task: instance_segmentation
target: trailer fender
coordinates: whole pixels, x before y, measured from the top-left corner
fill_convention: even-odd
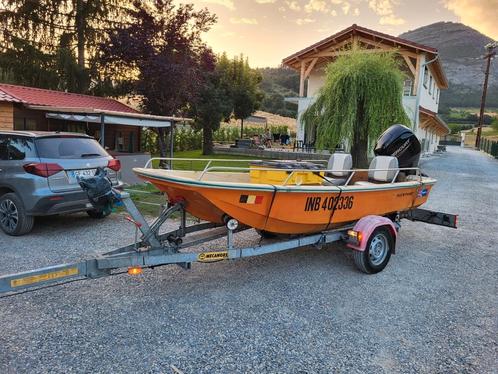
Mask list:
[[[390,231],[392,235],[394,240],[394,244],[396,243],[397,235],[398,234],[397,229],[394,223],[389,219],[385,217],[373,215],[369,215],[362,218],[357,222],[352,230],[357,233],[361,233],[360,240],[356,240],[356,241],[348,239],[347,242],[347,246],[352,249],[359,251],[365,251],[368,242],[371,235],[376,228],[383,226],[387,227]],[[395,244],[392,252],[395,253]]]

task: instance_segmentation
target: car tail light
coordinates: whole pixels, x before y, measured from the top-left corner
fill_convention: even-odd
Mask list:
[[[24,170],[28,173],[36,175],[47,178],[64,170],[61,166],[55,163],[31,163],[23,166]]]
[[[121,169],[121,165],[120,160],[116,159],[112,159],[110,160],[109,161],[107,167],[112,170],[116,171],[116,172],[120,170]]]

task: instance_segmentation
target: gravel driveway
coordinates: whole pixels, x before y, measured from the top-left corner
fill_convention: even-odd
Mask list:
[[[340,246],[331,246],[319,251],[310,248],[238,261],[194,265],[189,272],[175,266],[147,270],[141,277],[120,276],[68,284],[0,300],[0,373],[136,372],[171,373],[171,364],[186,373],[324,373],[339,372],[378,373],[385,372],[414,373],[498,372],[498,162],[480,153],[449,146],[447,154],[423,160],[425,172],[439,179],[426,207],[460,214],[460,228],[455,230],[406,221],[401,229],[397,253],[383,272],[372,276],[361,274],[354,267],[350,250]],[[31,236],[13,238],[0,234],[1,250],[0,274],[91,256],[129,242],[134,229],[118,215],[103,221],[91,221],[83,214],[41,220]],[[239,234],[238,240],[246,242],[259,240],[255,232]]]

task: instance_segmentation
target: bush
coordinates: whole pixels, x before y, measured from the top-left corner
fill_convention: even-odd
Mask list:
[[[498,117],[495,117],[491,123],[491,126],[493,130],[498,132]]]

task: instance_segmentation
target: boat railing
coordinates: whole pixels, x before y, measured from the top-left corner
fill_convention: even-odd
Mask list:
[[[291,181],[296,172],[311,172],[319,175],[323,175],[338,173],[348,173],[347,181],[342,185],[347,186],[356,174],[361,172],[382,171],[395,171],[394,175],[389,183],[395,183],[398,177],[400,172],[409,171],[415,171],[415,175],[421,183],[422,177],[419,167],[403,168],[389,168],[336,170],[324,168],[324,169],[289,168],[262,167],[256,166],[245,167],[235,166],[221,166],[211,165],[215,162],[260,162],[263,160],[253,159],[210,159],[188,158],[152,158],[146,163],[145,168],[151,167],[154,161],[168,161],[172,170],[174,161],[178,161],[205,162],[206,164],[196,180],[201,181],[207,173],[218,171],[246,172],[249,171],[286,171],[288,174],[282,185],[285,186]],[[306,160],[306,162],[321,162],[325,163],[325,160]],[[296,162],[296,160],[278,160],[281,161],[289,161]],[[324,176],[323,180],[328,180]]]

